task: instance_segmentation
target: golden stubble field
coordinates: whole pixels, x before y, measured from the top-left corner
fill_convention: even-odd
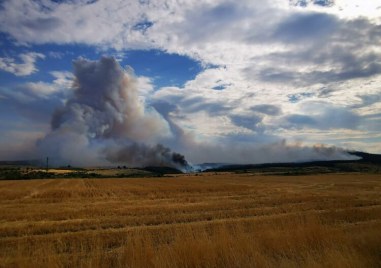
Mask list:
[[[199,175],[183,175],[161,178],[119,179],[61,179],[18,181],[0,181],[0,267],[6,267],[381,267],[381,179],[379,175],[359,174],[339,174],[304,176],[255,176],[251,174],[207,173]]]

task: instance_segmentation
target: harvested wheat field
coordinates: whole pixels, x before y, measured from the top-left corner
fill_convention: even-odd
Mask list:
[[[338,174],[299,176],[256,176],[252,174],[206,173],[199,175],[184,175],[160,178],[120,179],[55,179],[20,181],[0,181],[0,263],[2,267],[381,267],[381,179],[379,175],[361,174]]]

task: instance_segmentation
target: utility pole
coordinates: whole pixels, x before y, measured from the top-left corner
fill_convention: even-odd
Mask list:
[[[46,172],[48,172],[49,166],[49,159],[47,156],[46,161]]]

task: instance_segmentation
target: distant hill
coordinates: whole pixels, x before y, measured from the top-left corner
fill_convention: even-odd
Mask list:
[[[321,173],[344,172],[360,172],[381,173],[381,155],[354,151],[352,152],[347,152],[353,155],[361,158],[357,160],[340,160],[320,161],[300,162],[278,163],[252,164],[208,164],[204,166],[213,166],[213,168],[208,168],[203,171],[205,172],[216,172],[220,171],[231,172],[240,172],[238,173],[248,172],[272,174],[293,175],[314,174]]]
[[[348,152],[349,154],[354,155],[360,157],[361,157],[361,159],[356,161],[363,162],[367,162],[377,164],[381,164],[381,155],[379,154],[373,154],[362,152],[354,151],[352,152]]]

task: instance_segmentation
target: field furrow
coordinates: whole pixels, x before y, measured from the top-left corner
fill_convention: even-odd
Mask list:
[[[381,186],[381,179],[375,175],[361,175],[357,174],[308,176],[254,176],[250,174],[206,174],[199,176],[186,175],[173,177],[132,179],[62,179],[19,181],[0,181],[0,267],[67,267],[71,266],[162,267],[182,266],[181,259],[187,258],[196,267],[201,263],[210,263],[209,267],[218,267],[222,257],[225,264],[234,263],[239,259],[245,266],[269,267],[274,266],[305,266],[314,265],[318,267],[376,267],[381,265],[381,197],[379,193]]]

